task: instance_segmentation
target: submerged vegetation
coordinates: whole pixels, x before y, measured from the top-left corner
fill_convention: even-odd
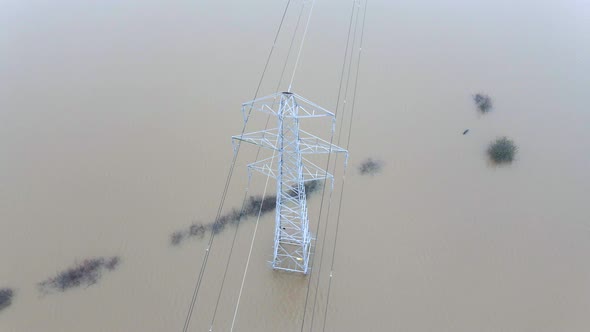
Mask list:
[[[518,149],[517,145],[510,139],[504,136],[496,139],[490,143],[487,149],[487,154],[491,163],[498,165],[514,162],[516,153]],[[473,96],[473,99],[479,111],[484,114],[492,110],[493,107],[491,98],[487,95],[482,93],[478,93]],[[463,132],[463,135],[468,134],[469,128]]]
[[[243,219],[256,216],[260,213],[261,216],[269,213],[275,210],[276,206],[276,195],[270,195],[263,198],[262,196],[252,196],[247,199],[241,208],[234,208],[227,213],[221,216],[213,222],[207,224],[203,224],[198,222],[192,224],[188,229],[177,231],[171,234],[170,243],[175,246],[179,245],[186,239],[193,237],[202,237],[208,230],[218,235],[228,224],[237,225]],[[322,188],[320,180],[306,181],[304,190],[306,197]],[[300,191],[297,188],[291,188],[288,192],[289,196],[296,197]]]
[[[6,308],[11,305],[13,296],[14,296],[14,292],[12,289],[8,288],[1,288],[0,291],[0,311]]]
[[[492,110],[492,102],[491,98],[487,95],[480,93],[476,93],[473,97],[475,103],[478,109],[481,113],[486,113]]]
[[[518,148],[512,140],[506,137],[498,138],[490,144],[487,150],[488,155],[491,161],[497,164],[509,163],[513,161]]]
[[[358,168],[360,174],[363,175],[374,175],[378,173],[382,170],[383,164],[381,161],[377,161],[372,159],[373,158],[368,158],[361,163]]]
[[[104,271],[112,271],[117,267],[120,262],[120,258],[116,256],[108,258],[103,257],[87,259],[78,264],[63,271],[57,274],[57,276],[50,278],[38,284],[42,292],[48,292],[52,290],[63,291],[74,287],[85,286],[89,286],[95,284],[101,278]]]

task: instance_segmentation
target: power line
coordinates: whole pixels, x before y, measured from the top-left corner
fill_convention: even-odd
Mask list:
[[[192,315],[202,280],[206,267],[208,259],[215,235],[215,231],[211,233],[202,264],[195,285],[191,301],[183,329],[183,332],[187,332],[189,327]],[[257,97],[271,58],[281,29],[291,0],[288,0],[286,5],[278,28],[270,51],[268,56],[260,79],[254,96],[254,100]],[[240,144],[239,142],[233,157],[219,206],[215,220],[217,221],[220,217],[231,180],[235,166],[236,160],[239,152]],[[242,135],[244,134],[247,122],[245,122],[242,131]],[[252,110],[252,106],[249,110],[247,117],[249,117]]]
[[[309,25],[313,11],[313,9],[315,4],[315,0],[312,0],[312,4],[308,18],[304,32],[300,46],[298,54],[291,79],[288,89],[289,93],[290,92],[299,62],[301,54],[305,40],[309,26]]]
[[[242,280],[234,314],[230,331],[233,331],[237,317],[240,302],[250,261],[254,243],[262,209],[262,206],[259,211],[254,232],[252,238],[248,256]],[[288,89],[290,92],[304,44],[309,25],[313,11],[315,0],[313,0],[311,8],[308,17],[306,25],[301,42],[297,58],[294,66],[290,84]],[[270,173],[267,176],[264,192],[262,198],[264,200],[268,184],[270,177]],[[271,158],[271,168],[275,157],[276,150],[273,150],[273,154]],[[295,35],[292,38],[290,47],[289,48],[289,53],[291,48]],[[303,7],[297,22],[297,26],[303,10]],[[283,74],[286,66],[286,62],[283,68]],[[267,119],[267,126],[268,124],[268,117]],[[277,140],[278,142],[278,135]],[[279,84],[280,87],[280,81]]]
[[[275,90],[277,92],[279,91],[280,85],[282,81],[291,52],[299,25],[300,25],[300,21],[305,7],[305,2],[302,2],[302,4],[301,8],[295,28],[295,30],[292,36],[287,54],[287,57],[284,64],[278,84]],[[270,116],[270,114],[268,118],[269,120]]]
[[[354,57],[353,55],[356,42],[359,16],[359,11],[357,9],[354,27],[353,38],[351,48],[351,54],[350,54],[346,84],[343,102],[344,102],[341,119],[341,126],[343,125],[346,114],[349,87],[350,83]],[[315,316],[315,310],[317,302],[324,255],[324,246],[322,246],[320,257],[320,262],[318,270],[318,275],[314,297],[314,302],[312,308],[312,316],[310,326],[310,331],[312,330]],[[328,222],[330,217],[332,198],[332,190],[329,194],[328,206],[326,216],[326,220],[324,228],[322,243],[326,244],[325,240],[327,235]],[[340,126],[337,142],[338,147],[342,136],[342,128]],[[336,159],[333,168],[333,174],[335,174],[336,167],[337,165],[338,155],[336,155]],[[346,173],[346,167],[343,172]],[[357,6],[360,7],[360,2]],[[352,117],[350,121],[352,123]]]
[[[236,225],[234,234],[228,257],[223,276],[222,281],[218,295],[213,315],[211,322],[209,331],[211,332],[213,330],[213,326],[217,312],[222,292],[224,286],[229,265],[237,236],[239,225],[240,225],[249,190],[249,186],[248,184],[244,197],[240,211],[240,214]]]
[[[342,89],[342,84],[344,79],[344,75],[346,66],[346,62],[348,55],[348,51],[350,39],[350,35],[351,31],[354,14],[354,8],[357,0],[353,0],[351,15],[349,24],[347,40],[346,46],[344,54],[344,58],[342,67],[338,93],[337,97],[335,111],[334,113],[336,117],[339,108]],[[309,297],[310,286],[313,274],[311,274],[308,282],[306,296],[304,306],[303,316],[301,326],[301,331],[303,331],[305,325],[305,321],[307,310],[307,305]],[[321,223],[321,216],[325,194],[326,181],[324,181],[322,192],[322,199],[320,205],[319,215],[318,220],[318,224],[316,230],[316,234],[318,233],[319,227]],[[331,154],[328,154],[328,158],[325,170],[326,172],[326,177],[327,177]],[[333,131],[330,140],[330,145],[331,147],[334,137]],[[315,260],[315,254],[314,256],[314,262]]]
[[[219,291],[209,331],[212,331],[220,301],[221,296],[225,283],[226,279],[236,240],[240,222],[245,206],[249,189],[247,187],[242,203],[240,215],[234,233],[229,253],[224,271],[221,285]],[[291,52],[295,37],[297,33],[300,21],[305,7],[305,3],[303,3],[300,11],[290,44],[279,80],[276,89],[276,93],[279,90]],[[254,239],[255,237],[261,210],[259,213],[253,236]],[[258,147],[255,162],[258,160],[261,149],[262,148]],[[270,118],[270,114],[267,118],[265,126],[265,131],[268,127]],[[266,186],[265,191],[262,197],[262,202],[264,202],[266,191]],[[245,278],[245,272],[244,274],[244,280]],[[241,290],[240,295],[241,297]]]
[[[338,208],[335,233],[330,272],[330,277],[328,287],[324,317],[323,327],[322,330],[325,331],[328,310],[331,291],[335,258],[339,227],[342,203],[345,184],[345,177],[346,173],[344,172]],[[361,61],[362,49],[364,37],[364,31],[366,20],[366,15],[368,3],[368,0],[366,0],[365,5],[361,30],[361,35],[358,58],[353,97],[353,101],[351,111],[351,119],[349,125],[347,143],[346,147],[349,147],[352,134],[352,126],[356,101],[356,96],[358,84],[359,70]]]
[[[215,235],[213,231],[210,236],[204,259],[197,280],[189,308],[189,312],[185,321],[184,332],[188,329],[198,294],[206,268],[208,259],[212,246]],[[230,168],[218,210],[216,219],[217,221],[220,217],[227,194],[235,166],[241,143],[238,142]],[[271,58],[287,12],[290,4],[289,0],[286,6],[274,40],[262,73],[254,98],[256,99],[268,67]],[[237,314],[246,276],[259,221],[262,209],[262,205],[259,211],[255,229],[253,235],[249,253],[235,310],[231,328],[233,330]],[[349,28],[345,52],[336,105],[335,115],[338,111],[343,82],[351,30],[355,1],[353,1],[353,11],[351,14],[351,21],[349,24]],[[297,57],[288,90],[290,91],[292,86],[301,55],[313,11],[315,0],[313,0]],[[224,272],[222,283],[220,288],[210,329],[212,329],[225,281],[237,235],[237,226]],[[330,161],[330,154],[329,154],[325,171],[326,175],[323,188],[322,199],[316,232],[319,231],[323,206],[323,202],[325,197],[325,188]],[[277,88],[279,87],[284,73],[291,50],[297,29],[296,27],[289,49]],[[303,317],[301,329],[303,330],[311,280],[312,276],[310,275],[306,297]],[[352,52],[351,56],[346,85],[345,100],[347,94],[350,77],[350,72],[352,64]],[[245,129],[252,110],[252,104],[247,115],[246,120],[242,129],[242,136],[244,135]],[[243,211],[248,193],[248,188],[244,196],[241,210]],[[266,193],[269,177],[267,178],[263,196],[263,201]],[[332,193],[330,193],[328,208],[328,218],[330,209]],[[315,316],[315,307],[317,300],[317,286],[313,310]],[[356,86],[358,79],[358,66],[355,83],[355,91],[354,95],[356,96]],[[320,273],[323,259],[323,246],[320,262]],[[330,142],[331,147],[334,137],[334,131],[332,131]],[[303,10],[303,6],[297,22],[298,27]],[[265,129],[268,125],[270,116],[268,117]],[[333,270],[334,259],[332,257],[332,268]],[[326,235],[326,230],[324,230],[324,242]],[[339,207],[338,218],[339,218],[341,205]],[[357,28],[355,23],[355,39]],[[340,205],[342,202],[342,194],[341,192]],[[364,17],[363,19],[363,32],[364,30]],[[359,65],[360,63],[360,50],[359,52]],[[352,117],[351,119],[350,127],[352,127]],[[338,143],[341,137],[339,133]],[[347,142],[350,143],[350,135]],[[256,159],[258,159],[259,147]],[[362,44],[362,34],[361,36],[361,46]],[[337,230],[339,221],[337,220]],[[313,315],[312,317],[312,327],[313,325]],[[345,103],[344,110],[347,108]],[[328,220],[326,220],[326,229]],[[333,250],[335,253],[335,244]],[[318,281],[320,277],[318,274]]]
[[[258,226],[263,206],[263,203],[261,203],[257,218],[253,235],[245,268],[241,284],[239,293],[238,298],[236,302],[236,306],[233,317],[230,332],[233,332],[241,298],[250,261],[252,253],[254,243],[256,236]],[[264,202],[265,197],[270,176],[267,176],[264,191],[262,197],[262,202]],[[274,160],[276,151],[273,151],[271,162],[271,166]]]

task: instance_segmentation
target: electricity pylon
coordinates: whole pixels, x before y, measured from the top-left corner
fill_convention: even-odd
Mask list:
[[[274,269],[308,274],[312,237],[310,233],[306,197],[306,183],[311,181],[326,180],[333,180],[333,175],[302,156],[314,154],[345,153],[348,157],[348,152],[344,149],[300,129],[300,119],[328,117],[332,119],[332,136],[335,129],[335,118],[334,114],[294,93],[288,92],[281,92],[241,104],[245,123],[251,110],[265,112],[277,118],[276,128],[231,137],[233,142],[239,141],[249,143],[275,151],[272,157],[248,165],[249,171],[257,171],[276,179],[276,208],[274,246],[272,265]],[[278,162],[273,166],[275,154]]]

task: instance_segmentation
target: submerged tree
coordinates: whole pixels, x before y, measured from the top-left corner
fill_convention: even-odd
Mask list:
[[[221,232],[229,225],[237,225],[243,220],[250,217],[255,217],[259,215],[264,215],[274,211],[276,207],[276,195],[268,195],[264,197],[260,196],[250,196],[244,201],[241,208],[234,208],[222,215],[217,219],[207,224],[197,223],[192,224],[188,229],[176,231],[170,235],[170,244],[174,246],[178,246],[185,240],[195,236],[202,237],[208,231],[217,234]],[[319,191],[322,187],[322,181],[318,180],[305,182],[305,195],[308,196]],[[297,188],[291,188],[288,194],[294,197],[298,195],[299,193]]]
[[[374,175],[380,172],[382,168],[383,164],[381,161],[377,161],[372,159],[373,158],[368,158],[362,162],[358,168],[359,171],[361,175]]]
[[[518,148],[512,140],[506,137],[501,137],[490,143],[490,144],[487,150],[488,155],[491,161],[497,164],[509,163],[513,161]]]
[[[64,291],[71,288],[83,286],[89,286],[97,283],[101,277],[104,270],[112,271],[120,264],[120,258],[116,256],[108,258],[103,257],[86,259],[80,263],[73,266],[59,273],[54,277],[48,279],[40,283],[39,286],[42,291],[47,293],[51,290]]]
[[[475,103],[479,111],[483,113],[486,113],[492,110],[492,102],[491,98],[487,95],[480,93],[476,93],[473,97]]]
[[[0,310],[2,310],[11,305],[13,296],[14,296],[14,292],[12,289],[8,288],[1,288],[0,291]]]

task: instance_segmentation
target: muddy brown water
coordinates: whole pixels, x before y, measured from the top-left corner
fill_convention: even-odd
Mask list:
[[[590,327],[590,208],[590,142],[588,96],[590,65],[590,5],[583,1],[369,1],[348,171],[325,331],[470,331],[588,331]],[[181,331],[207,240],[188,240],[178,247],[169,246],[169,234],[196,221],[209,222],[215,215],[232,155],[229,137],[241,131],[240,103],[252,99],[285,1],[27,1],[5,0],[0,5],[0,286],[16,289],[12,305],[0,312],[0,331]],[[234,331],[300,331],[307,286],[306,277],[273,272],[267,265],[272,245],[272,215],[260,219]],[[327,108],[334,110],[351,6],[348,1],[317,0],[293,90]],[[121,266],[92,286],[44,296],[38,291],[37,283],[88,257],[121,255]],[[234,229],[230,226],[216,237],[191,324],[191,331],[208,331]],[[251,220],[241,225],[215,320],[213,331],[229,331],[255,224]],[[331,255],[325,254],[314,316],[312,312],[319,264],[316,260],[304,330],[322,331]],[[494,168],[484,158],[487,142],[506,134],[520,146],[515,164]],[[254,159],[255,149],[241,151],[226,203],[226,210],[240,204],[247,183],[245,164]],[[260,95],[275,92],[290,34],[281,35]],[[353,168],[368,156],[385,162],[381,174],[361,177]],[[470,95],[484,91],[494,99],[493,112],[478,115]],[[294,1],[284,21],[286,33],[294,29],[300,2]],[[263,191],[265,178],[254,176],[250,189],[258,195]],[[315,196],[309,203],[314,228],[321,199]],[[331,248],[335,218],[330,218],[326,247]]]

